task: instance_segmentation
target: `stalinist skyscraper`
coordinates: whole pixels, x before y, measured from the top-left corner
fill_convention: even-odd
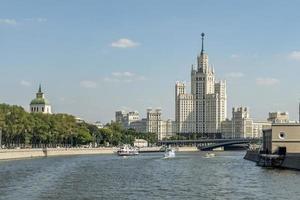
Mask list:
[[[226,119],[227,111],[226,81],[221,81],[217,82],[215,79],[215,73],[213,68],[209,66],[208,57],[204,50],[204,33],[202,33],[202,47],[200,55],[197,56],[197,65],[196,69],[192,64],[191,75],[191,94],[186,94],[186,85],[181,82],[177,82],[175,88],[175,110],[176,130],[178,134],[185,134],[196,133],[206,137],[215,137],[216,133],[220,133],[221,122]]]

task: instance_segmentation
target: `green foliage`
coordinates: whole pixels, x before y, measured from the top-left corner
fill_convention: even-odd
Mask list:
[[[105,128],[99,129],[94,125],[86,123],[77,123],[74,116],[66,114],[53,114],[27,113],[21,106],[12,106],[5,104],[0,104],[0,128],[2,131],[2,144],[9,148],[18,146],[19,147],[52,147],[63,146],[68,147],[92,144],[105,145],[109,144],[115,146],[122,144],[133,144],[135,138],[143,139],[147,140],[150,144],[155,144],[157,141],[157,135],[153,133],[139,133],[132,129],[127,130],[123,129],[121,125],[117,123],[111,123],[106,125]]]

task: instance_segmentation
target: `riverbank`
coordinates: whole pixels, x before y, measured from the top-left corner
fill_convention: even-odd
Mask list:
[[[0,150],[0,160],[26,159],[31,158],[58,156],[84,155],[108,154],[112,154],[117,151],[116,147],[105,147],[101,148],[54,148],[40,149],[42,148],[36,149],[8,149]],[[200,151],[195,147],[177,147],[176,150],[178,152],[193,152]],[[161,147],[149,147],[141,149],[140,153],[155,152],[159,152],[160,148]]]
[[[22,159],[43,157],[54,156],[58,156],[79,155],[83,155],[104,154],[113,154],[114,152],[114,148],[49,148],[45,149],[10,149],[0,150],[0,160]]]

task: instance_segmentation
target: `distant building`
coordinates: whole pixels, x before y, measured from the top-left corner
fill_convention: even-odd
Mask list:
[[[252,138],[257,137],[257,135],[261,136],[262,130],[262,125],[256,124],[255,127],[255,131],[254,128],[254,123],[252,119],[250,117],[250,113],[249,108],[245,107],[234,107],[232,110],[232,118],[231,120],[227,119],[226,120],[221,122],[221,128],[222,136],[225,138]]]
[[[236,138],[250,138],[252,137],[253,121],[250,117],[250,115],[249,108],[245,107],[240,107],[236,108],[233,108],[232,110],[232,114],[233,132],[233,137]]]
[[[100,129],[104,128],[103,122],[102,124],[100,121],[97,121],[94,123],[95,127],[96,125],[98,129]]]
[[[254,122],[253,123],[253,138],[261,138],[263,133],[263,130],[270,129],[272,125],[272,123],[271,122],[261,121],[256,121]]]
[[[202,48],[201,53],[197,57],[197,69],[192,64],[191,75],[191,94],[186,93],[186,88],[185,84],[181,82],[177,82],[175,86],[175,119],[177,127],[175,131],[179,134],[184,134],[197,133],[207,137],[215,137],[216,134],[221,132],[221,122],[226,119],[227,111],[227,105],[226,82],[222,81],[216,82],[214,67],[209,66],[208,59],[208,55],[204,51],[203,45],[204,33],[202,33]]]
[[[123,111],[117,111],[115,114],[115,120],[116,122],[121,124],[123,127],[127,129],[130,128],[131,123],[134,122],[139,121],[140,117],[139,118],[139,113],[136,111],[127,112]]]
[[[139,147],[140,148],[144,147],[148,147],[148,142],[146,140],[142,139],[135,139],[134,144],[135,147]]]
[[[125,129],[131,129],[129,128],[136,130],[137,132],[144,133],[150,132],[151,133],[156,133],[157,135],[158,140],[163,140],[161,139],[172,137],[174,134],[174,129],[175,125],[174,121],[168,120],[166,121],[162,119],[162,110],[160,109],[147,109],[146,118],[140,119],[138,112],[136,111],[131,112],[117,111],[115,117],[116,115],[116,122],[120,123]]]
[[[33,113],[37,113],[52,114],[51,107],[51,105],[49,101],[44,97],[44,93],[42,92],[41,85],[39,85],[39,89],[37,93],[36,94],[36,98],[31,101],[30,106],[30,112]]]
[[[130,127],[131,128],[135,130],[140,133],[146,133],[147,131],[147,119],[144,118],[138,121],[131,122]]]
[[[233,127],[232,120],[226,119],[226,120],[221,122],[221,130],[223,138],[234,138],[233,131]]]
[[[269,112],[269,116],[267,120],[272,123],[289,123],[289,116],[287,112]]]
[[[85,122],[82,118],[78,117],[75,117],[76,123],[85,123]]]

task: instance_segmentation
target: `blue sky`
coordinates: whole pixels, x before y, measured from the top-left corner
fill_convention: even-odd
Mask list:
[[[75,1],[67,0],[36,1],[0,0],[0,102],[22,105],[27,109],[30,101],[34,96],[41,82],[47,97],[51,102],[55,112],[70,113],[91,121],[99,120],[107,122],[114,118],[114,112],[121,109],[138,110],[143,116],[147,107],[162,107],[164,119],[174,119],[174,85],[177,80],[190,82],[190,66],[194,63],[201,47],[201,33],[206,32],[205,46],[210,62],[215,68],[217,79],[227,79],[228,113],[230,117],[232,106],[246,106],[250,107],[252,117],[257,120],[265,120],[269,111],[289,111],[291,119],[298,119],[298,104],[300,97],[300,87],[298,83],[300,71],[300,22],[299,1],[282,1],[260,0],[247,1],[231,0],[225,1],[209,0],[205,1],[193,0],[157,0],[141,1],[137,0],[119,1],[79,0]]]

